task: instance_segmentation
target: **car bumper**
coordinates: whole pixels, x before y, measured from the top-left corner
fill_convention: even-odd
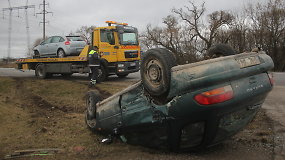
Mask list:
[[[139,71],[140,67],[139,66],[139,61],[133,61],[129,62],[120,62],[116,64],[116,74],[126,74],[135,72]]]

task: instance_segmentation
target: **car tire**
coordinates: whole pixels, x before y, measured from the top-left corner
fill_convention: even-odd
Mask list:
[[[226,44],[224,44],[220,43],[222,44],[217,44],[212,46],[208,51],[208,55],[211,57],[216,58],[214,57],[226,56],[235,55],[236,53],[236,51],[230,46]]]
[[[100,94],[94,91],[90,91],[87,93],[86,100],[86,107],[85,118],[85,122],[90,130],[94,132],[96,131],[96,108],[97,110],[96,105],[99,101],[102,101],[102,98]]]
[[[44,64],[40,64],[36,66],[35,72],[35,76],[39,78],[44,79],[48,77],[48,74],[46,73],[46,69]]]
[[[118,74],[120,73],[116,74],[119,78],[124,78],[128,76],[129,74],[128,73],[122,74]]]
[[[64,58],[66,56],[64,50],[63,49],[59,49],[57,53],[58,58]]]
[[[142,58],[141,67],[141,76],[142,82],[146,91],[151,95],[153,96],[166,97],[168,94],[170,88],[171,74],[171,68],[176,65],[176,61],[174,55],[169,50],[161,48],[154,48],[156,49],[151,49],[146,52],[143,59]]]

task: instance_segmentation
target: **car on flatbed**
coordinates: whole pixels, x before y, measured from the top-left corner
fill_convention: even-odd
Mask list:
[[[62,58],[68,56],[78,56],[82,50],[87,44],[80,36],[52,36],[43,41],[33,49],[35,58],[42,57],[57,57]]]
[[[111,75],[116,75],[121,78],[127,77],[129,73],[139,72],[139,65],[141,57],[140,44],[138,40],[138,31],[136,27],[129,26],[127,23],[121,23],[113,21],[105,21],[109,25],[107,26],[93,28],[92,33],[91,44],[84,46],[85,42],[79,36],[66,36],[65,38],[57,36],[48,39],[35,48],[35,55],[31,58],[22,58],[17,60],[17,69],[26,70],[35,70],[35,76],[42,78],[49,78],[55,75],[70,76],[74,73],[86,74],[90,73],[89,60],[88,62],[87,56],[91,49],[96,47],[100,56],[100,65],[98,72],[97,82],[101,82],[107,79]],[[45,49],[52,47],[52,51],[40,51],[39,47]],[[59,44],[55,47],[50,46],[58,43],[49,43],[54,41],[56,42],[60,41],[61,46]],[[68,54],[72,54],[74,53],[78,56],[65,56]],[[74,49],[70,49],[75,45]]]
[[[88,128],[95,132],[119,137],[124,141],[131,144],[139,144],[145,146],[159,148],[167,148],[173,151],[180,151],[197,150],[217,144],[234,135],[245,127],[255,116],[261,107],[268,93],[272,90],[273,84],[272,76],[269,72],[274,66],[272,59],[262,51],[257,52],[244,53],[216,58],[194,63],[182,65],[176,65],[175,58],[171,52],[166,49],[160,48],[147,50],[141,63],[141,81],[110,97],[103,100],[98,92],[94,91],[89,91],[87,95],[86,104],[87,108],[85,118]]]

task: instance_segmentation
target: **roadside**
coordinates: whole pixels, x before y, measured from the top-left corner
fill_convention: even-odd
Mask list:
[[[15,68],[17,66],[15,62],[14,63],[15,60],[12,61],[14,62],[6,63],[8,62],[0,61],[0,68]]]
[[[0,124],[1,128],[0,133],[0,158],[16,150],[42,148],[59,148],[65,150],[60,153],[53,156],[46,156],[45,159],[116,159],[120,160],[131,159],[204,159],[273,159],[274,140],[273,123],[266,115],[264,110],[261,110],[254,121],[244,130],[229,140],[219,145],[197,153],[186,153],[178,154],[136,146],[125,144],[116,139],[114,143],[108,145],[104,145],[99,142],[104,136],[92,133],[87,128],[84,123],[84,118],[85,102],[84,97],[88,89],[87,87],[88,81],[84,79],[73,78],[67,79],[59,78],[43,80],[34,78],[18,78],[0,77]],[[111,95],[125,88],[136,81],[122,81],[114,79],[111,81],[107,81],[97,85],[97,89],[106,97]]]
[[[274,142],[275,146],[274,147],[275,157],[273,158],[277,160],[281,160],[285,159],[285,110],[284,106],[285,102],[284,95],[285,91],[285,87],[283,86],[275,86],[274,88],[274,92],[271,92],[268,96],[263,106],[266,110],[267,115],[273,120],[274,120],[274,135],[275,133]]]

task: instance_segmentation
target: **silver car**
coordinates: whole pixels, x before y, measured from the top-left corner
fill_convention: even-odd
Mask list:
[[[42,42],[32,50],[34,50],[34,56],[35,58],[42,57],[59,57],[61,58],[70,55],[76,56],[79,55],[79,54],[87,43],[79,36],[64,36],[66,37],[58,36],[52,36]]]

